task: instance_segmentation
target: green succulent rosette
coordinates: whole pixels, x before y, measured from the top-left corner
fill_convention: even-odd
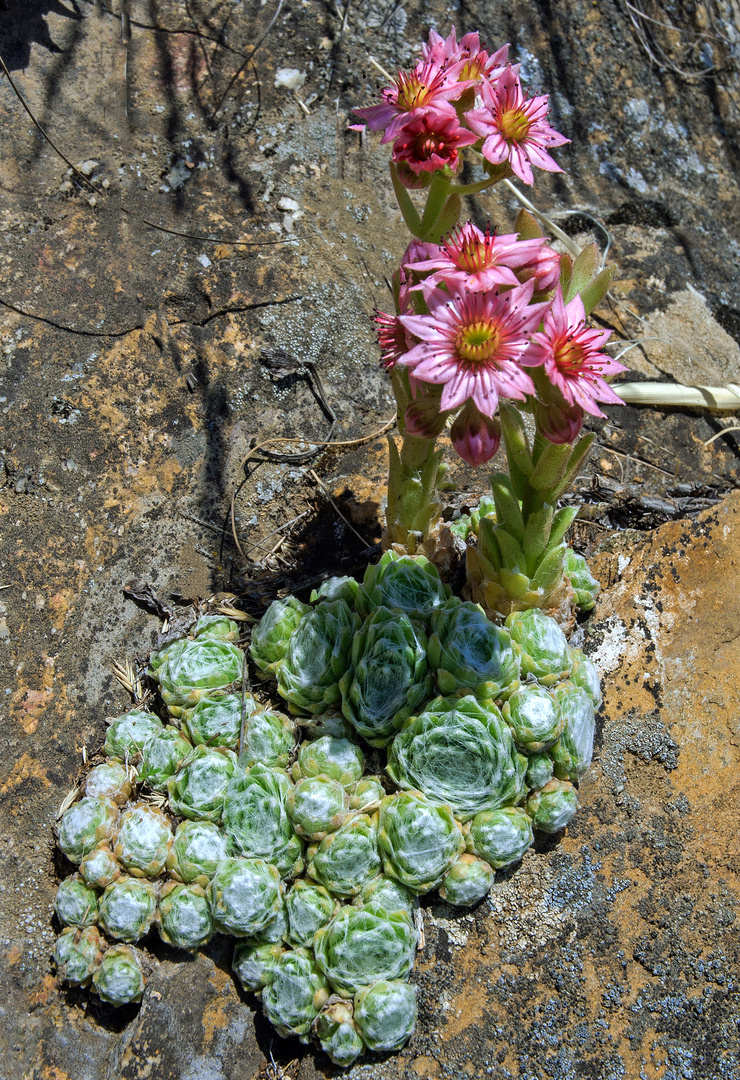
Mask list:
[[[289,932],[287,911],[284,900],[284,896],[281,896],[281,903],[277,912],[266,926],[251,939],[256,944],[281,944],[288,941],[289,937]]]
[[[358,991],[354,999],[354,1020],[365,1044],[371,1050],[380,1052],[400,1049],[413,1034],[417,1017],[417,988],[408,982],[383,980]]]
[[[214,930],[238,937],[251,937],[260,932],[275,916],[282,905],[280,875],[277,869],[263,860],[232,857],[222,860],[207,888],[214,922]]]
[[[589,611],[593,609],[600,590],[599,582],[591,573],[586,559],[568,546],[565,552],[564,571],[568,578],[575,595],[575,604],[583,611]]]
[[[243,707],[241,694],[215,693],[202,697],[195,706],[183,711],[181,719],[182,726],[194,745],[203,745],[214,748],[223,747],[236,751],[241,733]],[[250,695],[245,695],[244,704],[245,717],[249,717],[251,712],[260,707],[258,702]]]
[[[578,799],[576,791],[570,782],[553,779],[540,790],[531,794],[526,803],[525,809],[531,820],[533,829],[550,834],[555,833],[566,827],[578,809]]]
[[[118,862],[134,877],[156,878],[164,870],[173,840],[172,832],[169,821],[165,814],[156,807],[146,804],[139,804],[121,814],[120,823],[113,851]]]
[[[549,752],[543,752],[532,754],[528,759],[527,770],[525,779],[528,790],[543,788],[553,777],[554,767],[553,759]]]
[[[111,799],[119,806],[123,806],[129,799],[133,790],[129,771],[123,763],[116,761],[110,761],[94,767],[88,774],[85,781],[85,795],[89,797],[101,797]]]
[[[294,748],[295,740],[295,723],[283,713],[273,710],[260,709],[251,712],[245,730],[238,764],[247,769],[257,763],[274,768],[286,768]]]
[[[94,849],[85,856],[79,865],[79,873],[87,885],[95,889],[103,889],[121,876],[122,869],[109,846],[102,846]]]
[[[571,658],[567,640],[562,630],[556,621],[543,613],[539,608],[534,607],[523,611],[514,611],[506,618],[505,625],[513,641],[521,647],[521,675],[532,675],[545,686],[549,686],[568,677],[571,667]]]
[[[174,658],[189,644],[190,640],[188,637],[180,637],[168,643],[160,649],[151,653],[149,659],[149,665],[147,671],[148,676],[158,683],[162,670],[170,658]]]
[[[399,555],[392,550],[387,550],[377,564],[368,566],[355,600],[355,609],[364,619],[381,607],[411,615],[417,615],[424,619],[429,617],[434,610],[442,606],[451,593],[450,588],[442,583],[436,567],[423,556]]]
[[[406,979],[413,966],[417,937],[411,918],[404,912],[398,911],[389,913],[371,903],[361,908],[344,905],[327,925],[316,933],[314,940],[314,952],[318,966],[328,979],[336,993],[345,998],[352,998],[357,989],[384,980]]]
[[[58,888],[54,903],[54,910],[60,921],[64,926],[82,928],[93,925],[98,921],[98,909],[97,894],[84,880],[79,874],[75,874],[62,881]]]
[[[601,684],[597,669],[591,660],[579,649],[571,648],[570,655],[572,666],[569,678],[572,683],[588,693],[596,711],[601,707],[602,699]]]
[[[231,855],[233,844],[231,838],[213,823],[205,821],[186,821],[178,825],[170,853],[167,859],[167,870],[176,881],[201,885],[204,889],[215,873],[220,862]]]
[[[106,888],[99,902],[99,924],[109,937],[126,942],[134,942],[145,936],[150,929],[156,913],[158,896],[156,887],[149,881],[138,878],[122,876]]]
[[[357,812],[366,813],[371,813],[379,807],[380,803],[387,793],[379,776],[367,776],[359,780],[348,789],[350,809]]]
[[[402,911],[411,916],[418,904],[415,892],[388,876],[381,874],[368,882],[362,889],[359,895],[353,899],[352,903],[356,906],[362,906],[371,902],[375,909],[381,909],[387,912]]]
[[[312,590],[310,597],[311,604],[341,599],[347,602],[350,607],[354,606],[359,586],[358,580],[350,576],[334,576],[325,580],[317,590]]]
[[[427,892],[439,885],[465,847],[462,829],[449,806],[433,802],[420,791],[411,790],[388,796],[381,803],[379,814],[378,843],[383,862],[384,872],[419,894]]]
[[[239,626],[235,621],[222,614],[202,615],[197,621],[192,632],[195,639],[207,637],[225,641],[234,644],[238,642],[240,635]]]
[[[111,722],[108,728],[104,745],[106,758],[123,762],[134,757],[142,751],[149,740],[161,734],[164,728],[161,720],[155,714],[136,709]]]
[[[524,753],[538,753],[551,747],[560,736],[564,728],[566,719],[557,699],[546,688],[531,684],[527,684],[512,694],[508,701],[503,704],[502,711],[504,718],[510,727],[517,745]]]
[[[565,722],[563,731],[559,739],[550,749],[555,777],[560,780],[567,780],[577,785],[589,768],[592,760],[595,729],[595,712],[593,702],[587,691],[569,682],[565,682],[554,688],[553,695],[557,701]]]
[[[317,739],[305,742],[300,746],[297,759],[292,770],[293,778],[296,782],[305,777],[325,775],[346,787],[353,785],[361,778],[365,767],[364,755],[357,744],[345,738],[328,735],[323,735]]]
[[[193,750],[193,746],[177,728],[168,726],[158,735],[147,742],[143,750],[138,770],[138,781],[158,792],[164,792],[170,779],[174,776],[185,760]]]
[[[275,965],[285,950],[279,943],[267,943],[255,944],[249,941],[244,941],[237,944],[235,948],[232,963],[232,968],[244,989],[252,992],[259,993],[271,982]]]
[[[503,869],[519,861],[534,841],[531,819],[522,808],[509,806],[495,810],[483,812],[475,816],[470,824],[467,834],[467,846],[469,850],[484,860],[494,869]]]
[[[177,773],[167,783],[170,807],[172,812],[188,819],[217,822],[221,819],[226,791],[237,764],[236,755],[227,749],[211,749],[200,745],[185,759]]]
[[[439,891],[441,898],[451,905],[469,907],[479,902],[488,894],[494,882],[495,876],[493,868],[484,860],[465,852],[453,865],[441,884]]]
[[[204,889],[198,885],[170,882],[162,888],[157,916],[157,921],[160,937],[169,945],[186,950],[195,950],[210,940],[213,932],[213,920],[209,901]]]
[[[339,903],[324,886],[302,879],[297,879],[285,897],[285,903],[288,919],[288,939],[295,946],[310,948],[313,944],[315,933],[329,922],[339,909]]]
[[[73,926],[64,929],[57,939],[53,957],[59,978],[75,986],[86,986],[90,984],[93,975],[99,966],[106,947],[106,941],[95,926],[89,926],[81,929]]]
[[[283,1037],[298,1036],[302,1042],[307,1043],[312,1024],[330,996],[330,989],[326,979],[318,967],[309,951],[301,949],[294,949],[283,953],[277,960],[272,970],[272,977],[262,994],[263,1013]]]
[[[188,642],[178,653],[169,657],[166,663],[160,670],[160,691],[170,713],[179,718],[185,709],[192,708],[200,699],[216,690],[225,689],[242,679],[244,658],[238,647],[227,642],[207,637]]]
[[[395,738],[389,752],[387,771],[399,788],[419,790],[430,798],[450,806],[460,821],[467,821],[480,811],[518,802],[525,795],[524,780],[526,760],[517,752],[511,732],[493,703],[484,705],[471,696],[462,698],[439,698],[432,702],[421,715],[410,721]]]
[[[520,669],[520,653],[513,646],[508,632],[492,623],[479,605],[452,597],[443,606],[432,614],[431,631],[427,649],[430,665],[436,672],[437,684],[442,694],[471,694],[482,700],[493,700],[508,696],[518,685]]]
[[[93,986],[101,1000],[115,1006],[140,1002],[146,983],[141,955],[135,950],[125,945],[117,945],[107,949],[93,977]]]
[[[288,815],[295,830],[300,836],[318,843],[342,825],[349,813],[349,798],[345,789],[340,783],[325,776],[321,775],[300,780],[289,792],[286,803]]]
[[[286,802],[291,786],[284,772],[258,764],[247,771],[237,770],[229,784],[226,794],[223,817],[223,827],[232,838],[236,848],[242,855],[264,859],[277,866],[282,877],[296,876],[303,867],[302,842],[294,833],[287,810]]]
[[[353,1021],[353,1003],[334,994],[325,1005],[313,1024],[312,1033],[321,1048],[330,1058],[333,1063],[345,1068],[350,1066],[364,1050],[364,1043]]]
[[[331,711],[325,714],[309,717],[301,717],[296,719],[296,724],[300,725],[308,739],[314,740],[327,736],[334,738],[355,741],[355,732],[352,724],[348,721],[338,712]]]
[[[427,636],[404,614],[381,607],[376,610],[354,636],[351,655],[351,666],[341,679],[342,711],[358,733],[373,746],[385,747],[401,725],[432,693],[433,679],[429,672],[426,652]]]
[[[340,700],[339,681],[348,669],[353,636],[362,622],[343,599],[322,603],[305,615],[290,638],[285,656],[277,670],[278,693],[287,701],[292,712],[322,713]]]
[[[57,838],[59,846],[66,856],[74,863],[79,864],[86,855],[99,845],[111,839],[115,831],[119,816],[119,807],[109,798],[86,796],[71,806],[63,815],[57,829]]]
[[[364,885],[380,872],[380,856],[378,851],[376,826],[368,815],[357,814],[319,843],[308,848],[307,874],[337,896],[346,897],[357,895]]]
[[[304,616],[311,610],[310,606],[303,603],[293,596],[289,596],[283,600],[274,600],[258,623],[253,628],[249,652],[260,678],[267,679],[275,676],[279,665],[285,657],[290,638],[299,625]]]

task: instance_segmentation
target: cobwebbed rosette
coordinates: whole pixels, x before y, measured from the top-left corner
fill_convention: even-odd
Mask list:
[[[361,908],[343,906],[328,925],[317,932],[314,941],[314,950],[317,964],[330,982],[333,989],[342,997],[351,998],[357,989],[384,980],[405,979],[412,968],[417,940],[417,936],[410,917],[404,912],[389,913],[369,903]]]
[[[319,842],[342,825],[349,813],[349,798],[346,791],[342,785],[326,776],[318,776],[301,779],[290,792],[287,798],[287,811],[294,828],[299,835],[307,839]]]
[[[188,644],[190,640],[188,637],[180,637],[170,642],[158,650],[151,653],[147,673],[155,682],[159,682],[161,672],[169,659],[173,658],[181,652]]]
[[[280,875],[277,869],[263,860],[231,857],[223,860],[219,865],[207,889],[214,922],[214,930],[238,937],[250,937],[258,933],[274,918],[281,906],[281,888]]]
[[[517,746],[525,753],[537,753],[550,747],[560,737],[565,725],[565,717],[557,699],[546,688],[533,685],[525,685],[513,694],[501,708],[504,718],[511,728]]]
[[[278,692],[289,704],[290,710],[295,713],[305,712],[317,714],[326,711],[341,699],[339,681],[348,669],[353,636],[362,622],[343,599],[320,604],[305,615],[289,640],[285,656],[277,671]]]
[[[565,552],[564,571],[568,578],[575,595],[575,603],[583,611],[589,611],[593,609],[600,590],[600,584],[591,573],[585,557],[575,552],[572,548],[568,547]]]
[[[507,618],[505,624],[513,641],[521,647],[521,675],[532,675],[545,686],[549,686],[568,677],[571,667],[571,659],[566,636],[556,621],[543,613],[537,607],[522,611],[514,611]]]
[[[289,596],[283,600],[274,600],[253,630],[249,652],[260,678],[269,679],[276,675],[278,665],[285,658],[290,638],[306,614],[311,610],[310,606],[303,603],[293,596]]]
[[[167,788],[168,781],[172,778],[188,756],[193,750],[193,746],[177,728],[167,726],[161,733],[147,742],[142,752],[141,761],[138,767],[138,781],[147,784],[153,791],[164,792]]]
[[[295,782],[302,778],[323,775],[337,781],[345,787],[352,785],[362,777],[365,765],[364,756],[359,746],[350,740],[329,735],[324,735],[317,739],[303,743],[299,750],[297,760],[292,769],[292,775]]]
[[[383,861],[384,872],[418,893],[425,893],[438,886],[465,847],[462,829],[449,806],[433,802],[419,791],[407,791],[386,797],[381,804],[379,815],[378,843]]]
[[[359,583],[355,578],[348,576],[334,576],[325,580],[318,589],[311,592],[310,599],[311,605],[323,601],[345,600],[350,607],[354,607],[356,597],[359,587]]]
[[[200,885],[188,885],[171,882],[162,888],[157,917],[159,933],[163,940],[174,947],[192,951],[209,941],[213,932],[213,922],[210,905],[205,891]]]
[[[384,980],[358,991],[354,999],[354,1020],[367,1047],[374,1051],[389,1051],[400,1049],[413,1034],[417,1016],[416,987],[406,982]]]
[[[79,866],[79,872],[86,884],[95,889],[103,889],[116,880],[122,875],[123,870],[113,854],[112,850],[107,845],[95,848],[84,857]]]
[[[151,881],[122,876],[106,888],[99,902],[99,924],[109,937],[126,942],[134,942],[145,936],[151,927],[156,912],[158,896],[157,888]]]
[[[139,877],[156,878],[164,869],[173,840],[172,832],[169,821],[163,812],[156,807],[145,804],[139,804],[121,814],[120,823],[113,851],[117,860],[132,876]]]
[[[495,700],[509,695],[518,685],[520,666],[519,652],[513,648],[508,632],[492,623],[479,605],[452,597],[432,615],[430,636],[427,650],[431,667],[436,670],[437,684],[442,694],[471,694],[482,700]]]
[[[177,653],[169,657],[166,663],[160,670],[160,691],[170,713],[176,717],[180,717],[184,709],[191,708],[202,698],[214,690],[225,689],[242,679],[244,661],[243,654],[236,646],[224,641],[207,637],[203,637],[194,641],[190,641]]]
[[[529,756],[526,775],[526,785],[529,790],[542,788],[553,778],[554,766],[553,759],[549,752],[544,752],[536,753]]]
[[[289,941],[294,945],[308,948],[312,946],[316,931],[327,924],[336,913],[340,904],[325,887],[303,879],[297,879],[286,895],[285,900],[289,928],[288,933]]]
[[[394,740],[389,753],[387,771],[401,789],[416,789],[438,802],[449,804],[460,821],[465,822],[480,811],[518,802],[525,795],[524,782],[527,761],[517,752],[511,732],[494,704],[483,705],[471,696],[461,698],[437,698],[420,716],[409,722]]]
[[[101,797],[110,799],[120,806],[125,805],[132,793],[132,784],[128,768],[122,763],[118,761],[110,761],[95,767],[88,774],[85,781],[85,795],[89,797]]]
[[[54,903],[54,911],[62,924],[71,927],[82,928],[96,924],[98,917],[97,895],[79,874],[70,877],[61,882],[57,891]]]
[[[75,927],[65,928],[57,939],[53,957],[59,978],[75,986],[89,986],[93,975],[100,965],[106,945],[105,939],[94,925],[82,929]]]
[[[145,987],[145,981],[142,956],[135,950],[125,945],[117,945],[107,949],[93,977],[93,987],[102,1001],[115,1006],[134,1003],[140,1001]]]
[[[162,722],[155,714],[135,709],[110,723],[103,748],[107,758],[123,762],[135,757],[142,751],[149,740],[161,734],[164,729]]]
[[[380,803],[385,796],[386,792],[379,776],[365,776],[349,787],[349,804],[351,810],[363,813],[371,813],[378,808]]]
[[[185,883],[198,884],[205,887],[213,876],[220,862],[232,854],[232,839],[213,823],[205,821],[185,821],[178,826],[167,862],[167,869],[175,880]]]
[[[411,916],[418,904],[416,896],[414,892],[394,879],[382,873],[368,882],[362,889],[359,895],[353,899],[352,903],[357,907],[371,902],[376,909],[382,909],[388,912],[403,911]]]
[[[238,770],[229,784],[226,794],[223,817],[223,829],[232,837],[235,847],[241,854],[256,858],[263,858],[276,866],[283,877],[293,876],[301,871],[303,864],[301,839],[294,833],[288,814],[286,802],[291,786],[284,772],[258,764],[247,771]]]
[[[353,1019],[353,1003],[334,994],[325,1005],[313,1025],[312,1032],[321,1049],[329,1056],[332,1062],[342,1067],[349,1067],[364,1050],[364,1045]]]
[[[565,722],[563,731],[559,739],[550,749],[555,777],[560,780],[567,780],[576,784],[582,779],[591,764],[595,731],[595,714],[593,702],[587,691],[566,682],[554,688],[553,695],[557,701]]]
[[[232,968],[245,990],[260,992],[271,982],[275,965],[285,950],[279,943],[267,943],[255,944],[248,940],[237,944],[235,948],[232,963]]]
[[[377,564],[368,566],[355,600],[355,610],[364,618],[381,607],[411,615],[416,614],[426,619],[450,597],[451,589],[442,583],[436,568],[422,555],[415,556],[399,555],[388,549]]]
[[[473,818],[467,834],[467,848],[484,860],[494,869],[501,869],[518,862],[534,841],[531,818],[521,808],[511,806],[483,812]]]
[[[263,991],[262,1001],[264,1014],[282,1036],[296,1035],[306,1044],[311,1026],[331,994],[329,984],[312,957],[311,953],[301,948],[284,952],[275,963],[270,981]]]
[[[74,863],[79,864],[86,855],[99,845],[112,838],[119,818],[119,808],[111,799],[86,796],[70,807],[62,817],[57,830],[57,838],[59,846],[66,856]]]
[[[281,900],[280,905],[276,913],[266,926],[250,939],[256,944],[281,944],[288,941],[289,935],[287,912],[284,901],[284,896],[281,892]]]
[[[571,648],[570,655],[572,666],[569,679],[573,684],[587,692],[593,703],[595,711],[600,708],[602,701],[601,685],[599,676],[594,663],[581,650]]]
[[[347,897],[355,895],[380,872],[380,856],[378,852],[376,827],[372,819],[366,815],[356,814],[334,832],[328,835],[320,844],[311,846],[308,851],[308,875],[338,896]]]
[[[181,721],[183,727],[193,744],[211,747],[225,747],[231,750],[236,750],[241,732],[243,707],[241,694],[223,694],[212,694],[202,697],[194,707],[183,711]],[[258,702],[250,695],[244,695],[244,714],[247,719],[254,710],[260,707]]]
[[[495,875],[492,867],[481,858],[465,853],[455,862],[441,884],[439,891],[441,898],[452,905],[469,907],[479,902],[488,894],[494,882]]]
[[[234,644],[238,642],[240,634],[238,624],[233,620],[224,615],[213,614],[200,616],[192,631],[194,639],[208,637]]]
[[[227,749],[211,749],[201,746],[195,748],[182,764],[176,775],[169,780],[167,788],[169,795],[170,808],[174,813],[190,819],[217,822],[221,819],[226,791],[237,764],[236,755]]]
[[[570,782],[553,779],[540,790],[531,794],[524,807],[531,820],[533,829],[550,834],[555,833],[566,827],[578,809],[578,799],[576,791]]]
[[[429,672],[426,651],[427,638],[422,630],[406,615],[381,607],[375,611],[355,635],[352,645],[351,666],[340,681],[342,696],[342,712],[358,733],[372,745],[380,747],[386,746],[405,719],[413,713],[432,693],[433,679]]]
[[[259,709],[251,712],[245,728],[241,751],[239,755],[239,763],[244,769],[258,763],[275,768],[284,768],[288,765],[295,742],[295,726],[293,721],[282,713],[272,710]]]

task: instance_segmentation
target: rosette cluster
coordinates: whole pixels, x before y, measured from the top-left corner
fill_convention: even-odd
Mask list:
[[[599,683],[591,661],[569,645],[556,623],[537,610],[517,613],[498,626],[475,604],[455,598],[427,559],[386,553],[361,581],[334,578],[306,603],[291,597],[274,602],[254,628],[249,653],[255,672],[287,702],[284,714],[240,689],[246,656],[234,622],[201,617],[192,633],[166,645],[150,658],[149,674],[161,691],[162,715],[136,707],[109,725],[102,761],[89,770],[81,796],[66,811],[58,824],[58,845],[77,869],[58,888],[55,910],[62,927],[55,954],[59,976],[74,985],[89,986],[112,1005],[140,1000],[148,966],[138,942],[154,931],[171,947],[195,951],[218,933],[237,938],[233,966],[240,983],[259,997],[265,1014],[279,1033],[318,1043],[337,1065],[347,1066],[365,1051],[398,1050],[411,1035],[416,1020],[416,988],[410,981],[418,940],[415,912],[418,897],[434,889],[450,904],[466,908],[482,900],[494,884],[496,871],[520,861],[537,832],[563,829],[577,808],[577,787],[591,760]],[[366,775],[366,758],[379,749],[388,755],[383,775]]]

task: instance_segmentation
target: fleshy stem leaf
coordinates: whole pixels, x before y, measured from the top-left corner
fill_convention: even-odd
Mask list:
[[[421,238],[421,220],[408,192],[399,179],[395,164],[390,162],[390,171],[393,188],[404,221],[412,234],[417,238]]]

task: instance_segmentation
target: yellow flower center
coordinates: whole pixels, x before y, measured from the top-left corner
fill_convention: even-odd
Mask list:
[[[554,348],[554,359],[559,370],[563,372],[576,372],[583,366],[584,360],[584,351],[583,346],[579,343],[567,339]]]
[[[498,350],[500,342],[500,336],[498,330],[489,322],[478,321],[460,328],[457,334],[456,343],[456,351],[462,360],[474,364],[487,362]]]
[[[501,134],[509,141],[516,142],[520,142],[524,140],[528,134],[531,126],[531,123],[524,112],[518,109],[505,110],[501,115],[500,124]]]

